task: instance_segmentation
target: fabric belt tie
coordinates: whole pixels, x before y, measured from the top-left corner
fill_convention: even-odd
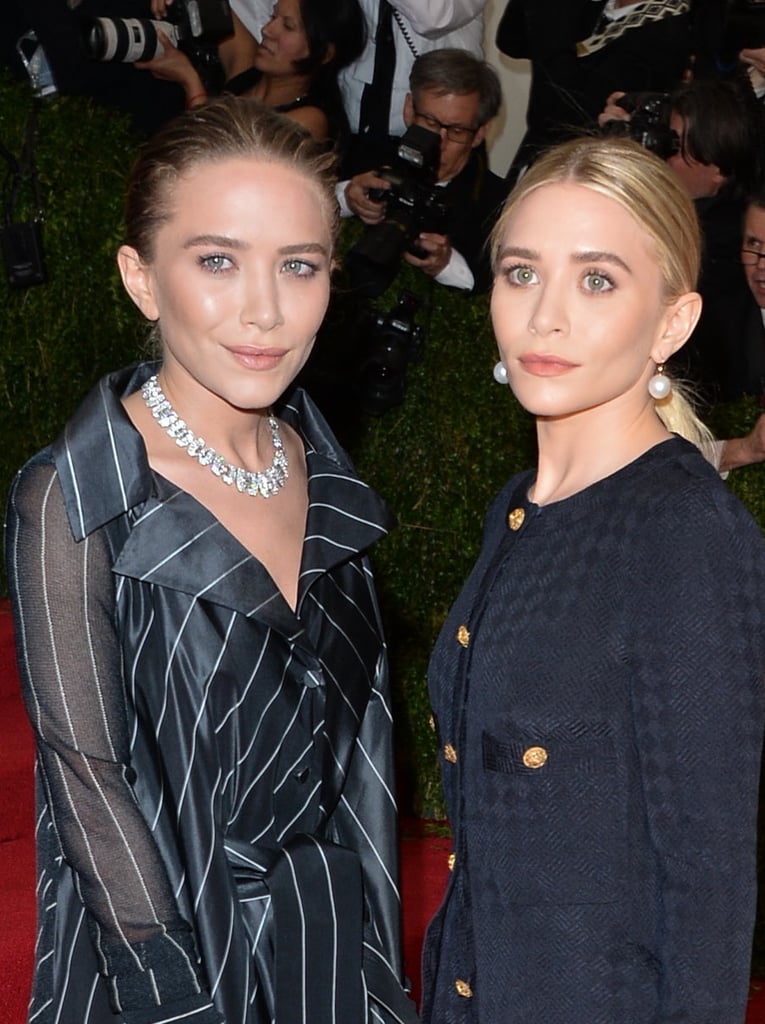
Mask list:
[[[270,894],[274,924],[275,970],[274,1013],[277,1024],[362,1024],[367,1018],[365,992],[406,1024],[417,1024],[413,1003],[409,1000],[376,944],[363,939],[364,903],[360,858],[353,851],[312,835],[298,833],[277,850],[249,849],[249,853],[269,865],[263,873],[243,868],[240,861],[233,866],[237,882],[246,887],[259,878]]]

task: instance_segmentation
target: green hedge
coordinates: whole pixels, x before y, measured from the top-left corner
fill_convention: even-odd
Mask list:
[[[419,320],[427,327],[422,361],[409,367],[405,403],[378,418],[357,416],[340,433],[363,475],[388,499],[398,518],[398,529],[376,550],[375,561],[391,652],[395,688],[402,805],[407,812],[439,817],[443,810],[425,678],[428,654],[448,608],[478,551],[485,507],[509,474],[532,463],[535,445],[532,423],[507,390],[493,383],[492,370],[496,354],[489,323],[487,298],[474,299],[431,283],[408,267],[378,304],[388,310],[402,287],[412,289],[424,301]],[[92,384],[105,372],[142,356],[147,329],[120,286],[113,258],[121,237],[121,211],[125,180],[137,143],[122,117],[78,99],[58,98],[40,108],[37,163],[45,212],[44,243],[49,273],[48,284],[13,292],[1,278],[0,393],[0,496],[4,496],[13,473],[34,452],[54,437]],[[358,347],[357,305],[343,289],[342,276],[317,356],[319,361],[334,349],[344,356]],[[0,138],[11,151],[19,153],[31,100],[26,86],[0,78]],[[733,473],[732,486],[765,526],[765,478],[760,467]],[[759,411],[753,403],[741,402],[713,410],[714,425],[722,432],[739,433],[749,428]],[[344,241],[347,247],[357,229],[346,227]],[[30,196],[19,214],[33,215]]]

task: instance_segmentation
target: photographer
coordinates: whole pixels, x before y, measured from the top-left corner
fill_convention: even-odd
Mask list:
[[[484,291],[491,281],[484,246],[507,191],[504,181],[488,169],[484,141],[488,124],[497,114],[501,101],[501,88],[495,70],[463,49],[441,49],[421,55],[414,63],[410,77],[410,90],[405,99],[403,117],[408,128],[415,125],[440,136],[440,149],[435,181],[446,209],[446,231],[420,231],[415,241],[421,255],[408,250],[403,253],[403,259],[440,283],[465,290]],[[343,216],[356,215],[369,226],[381,225],[386,217],[387,201],[376,196],[376,190],[391,190],[391,182],[371,167],[382,168],[387,162],[384,152],[369,147],[365,169],[338,185],[338,198]]]
[[[175,83],[158,81],[135,70],[132,65],[119,62],[105,63],[91,59],[83,42],[83,26],[101,16],[117,19],[152,18],[149,0],[83,0],[77,3],[68,3],[64,0],[12,0],[3,9],[0,37],[5,44],[5,59],[18,76],[25,76],[15,49],[17,39],[24,31],[33,30],[46,55],[59,95],[89,96],[101,105],[127,113],[139,134],[150,135],[163,123],[183,109],[183,92]]]
[[[666,132],[674,138],[674,151],[665,159],[694,201],[704,238],[701,273],[698,289],[704,300],[701,320],[684,350],[682,371],[691,376],[709,400],[731,397],[720,362],[722,354],[719,325],[728,318],[719,312],[746,299],[746,282],[740,268],[740,257],[745,196],[757,186],[762,170],[762,112],[746,82],[737,80],[723,81],[710,79],[693,81],[679,87],[671,94]],[[623,110],[624,94],[614,93],[600,118],[601,126],[616,119],[629,120],[630,116]]]

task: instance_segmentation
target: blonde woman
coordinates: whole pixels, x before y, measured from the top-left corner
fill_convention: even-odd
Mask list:
[[[690,334],[698,316],[699,230],[690,199],[662,162],[630,141],[585,139],[554,149],[533,165],[510,196],[494,234],[492,317],[501,359],[496,372],[537,420],[538,467],[511,480],[489,510],[481,556],[443,627],[428,678],[441,742],[443,776],[456,857],[447,894],[428,932],[424,962],[425,1022],[541,1021],[547,1024],[739,1024],[744,1021],[754,914],[757,792],[765,710],[765,546],[760,531],[701,453],[709,437],[664,368]]]

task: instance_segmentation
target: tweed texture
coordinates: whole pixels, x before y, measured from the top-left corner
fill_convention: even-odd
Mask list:
[[[429,931],[424,964],[424,1020],[445,1024],[468,1021],[561,1024],[731,1024],[744,1020],[755,897],[756,806],[763,721],[765,542],[748,514],[693,447],[675,437],[572,498],[541,508],[527,501],[531,473],[513,479],[491,507],[482,554],[442,631],[431,663],[430,688],[442,745],[455,748],[441,765],[455,840],[456,865],[444,901]],[[507,516],[515,508],[525,512],[521,528],[509,529]]]

